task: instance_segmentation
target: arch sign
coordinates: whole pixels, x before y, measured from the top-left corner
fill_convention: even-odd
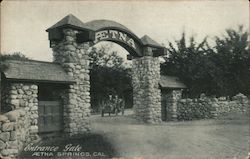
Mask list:
[[[160,64],[159,59],[154,57],[161,56],[164,52],[164,47],[159,44],[148,36],[146,35],[140,38],[135,35],[130,29],[116,22],[109,20],[95,20],[84,23],[74,16],[70,14],[58,22],[47,30],[50,42],[53,49],[55,61],[62,65],[64,69],[64,64],[73,63],[72,69],[65,69],[68,75],[72,75],[76,83],[72,84],[74,88],[67,88],[67,90],[72,90],[77,89],[81,91],[67,91],[67,93],[80,99],[77,104],[68,102],[69,98],[64,105],[67,108],[74,108],[82,110],[82,117],[77,116],[73,113],[64,112],[66,117],[70,120],[65,123],[65,127],[66,133],[73,134],[73,135],[84,132],[87,128],[88,124],[82,124],[87,122],[87,112],[90,106],[90,97],[89,89],[84,88],[90,88],[90,78],[84,78],[90,75],[89,69],[90,58],[88,48],[102,41],[110,41],[118,44],[124,48],[129,52],[129,59],[133,59],[132,75],[133,91],[135,115],[142,121],[150,123],[157,123],[161,121],[161,104],[160,100],[154,100],[161,98],[159,86],[160,76]],[[70,124],[74,122],[76,128],[80,128],[84,127],[84,129],[72,129]],[[83,52],[84,55],[80,59],[78,55]],[[83,71],[76,69],[78,64]],[[146,77],[141,81],[141,77]],[[149,99],[145,103],[145,98]],[[72,46],[73,49],[66,46]]]
[[[107,29],[103,30],[95,32],[95,36],[93,42],[95,44],[101,41],[111,41],[116,43],[120,45],[126,49],[129,52],[135,56],[140,56],[142,51],[141,46],[142,45],[138,42],[137,42],[138,40],[131,37],[128,33],[117,30],[111,29]]]
[[[161,56],[164,52],[164,47],[163,47],[146,35],[140,39],[132,32],[124,26],[116,22],[108,20],[96,20],[85,23],[82,22],[73,15],[68,15],[60,21],[45,31],[49,31],[49,37],[50,41],[57,41],[63,38],[62,32],[62,28],[66,28],[68,27],[76,29],[80,31],[76,36],[76,40],[80,43],[87,42],[92,42],[92,44],[96,44],[102,41],[109,41],[114,42],[118,44],[124,48],[134,57],[141,57],[145,55],[143,51],[144,51],[146,47],[151,47],[153,52],[153,56]]]
[[[121,32],[122,31],[112,30],[101,30],[103,31],[99,31],[95,33],[95,38],[94,43],[99,43],[97,42],[105,40],[107,41],[111,40],[118,41],[125,43],[135,49],[139,46],[137,46],[135,45],[135,41],[125,33]]]

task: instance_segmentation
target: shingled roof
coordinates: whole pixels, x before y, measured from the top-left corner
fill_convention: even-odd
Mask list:
[[[64,70],[59,64],[50,62],[35,61],[31,60],[23,61],[12,60],[8,60],[4,63],[8,65],[8,69],[6,69],[3,73],[5,76],[7,80],[28,81],[43,82],[64,83],[71,83],[75,82],[73,78],[67,74]]]
[[[162,46],[147,35],[144,35],[141,39],[141,40],[143,44],[144,45],[149,46],[162,47],[160,48],[164,47]]]
[[[185,84],[180,81],[178,77],[171,76],[167,76],[161,75],[160,81],[159,84],[162,88],[166,88],[179,89],[187,88]]]
[[[101,20],[95,20],[87,22],[83,25],[87,26],[89,28],[94,29],[92,30],[96,31],[103,28],[112,27],[117,28],[121,28],[127,31],[131,32],[133,32],[128,29],[128,28],[121,24],[111,20],[107,20],[103,19]]]
[[[45,31],[49,31],[49,30],[61,27],[68,26],[74,27],[80,29],[91,29],[86,26],[85,25],[83,22],[73,15],[71,14],[70,14],[68,15],[52,26]]]
[[[69,14],[58,22],[46,30],[48,32],[50,32],[59,28],[67,27],[71,27],[79,30],[96,31],[107,28],[111,28],[123,30],[123,31],[127,32],[136,38],[141,43],[146,46],[149,46],[159,48],[165,48],[162,46],[154,40],[147,35],[145,35],[140,39],[129,29],[123,25],[114,21],[110,20],[104,20],[106,19],[99,20],[95,20],[84,23],[79,19],[73,15],[71,14]]]

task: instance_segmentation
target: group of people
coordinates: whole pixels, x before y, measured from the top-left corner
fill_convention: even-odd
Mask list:
[[[100,105],[101,111],[101,116],[103,117],[105,113],[108,113],[110,117],[111,113],[117,115],[120,111],[122,115],[124,115],[125,103],[126,102],[122,99],[117,97],[119,96],[118,95],[112,96],[114,95],[109,95],[109,96],[108,100],[103,100],[101,103],[101,107]]]

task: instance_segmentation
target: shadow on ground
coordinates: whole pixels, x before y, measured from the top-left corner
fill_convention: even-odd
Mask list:
[[[40,141],[37,143],[32,143],[26,146],[23,150],[19,155],[19,159],[48,159],[46,158],[61,159],[109,159],[117,155],[116,151],[110,142],[103,136],[99,134],[87,134],[83,135],[69,138],[58,138],[48,139]],[[55,152],[55,148],[57,148],[56,150]]]

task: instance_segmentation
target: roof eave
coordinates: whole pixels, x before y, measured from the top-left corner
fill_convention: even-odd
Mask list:
[[[66,84],[73,84],[77,82],[72,80],[68,81],[63,81],[49,80],[32,79],[23,79],[9,78],[5,78],[5,80],[13,82],[24,82],[39,83],[51,83]]]
[[[164,49],[165,47],[157,45],[148,44],[144,44],[144,46],[146,46],[160,49]]]
[[[57,27],[51,27],[47,29],[46,28],[46,32],[49,32],[51,30],[57,29],[70,28],[80,30],[94,31],[94,30],[87,27],[82,27],[69,24],[65,24]]]
[[[168,87],[170,86],[166,87],[161,85],[159,86],[163,89],[187,89],[187,87]]]

